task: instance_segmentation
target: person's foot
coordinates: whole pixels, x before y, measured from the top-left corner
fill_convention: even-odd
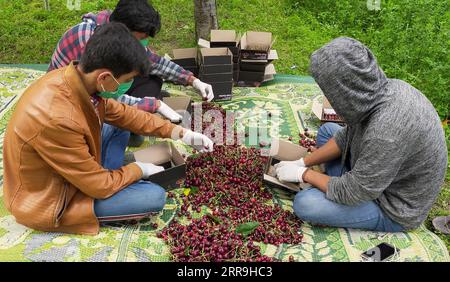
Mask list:
[[[140,135],[132,134],[131,133],[130,138],[128,144],[129,147],[139,147],[144,143],[145,139],[145,137]]]
[[[132,152],[126,151],[128,152],[125,152],[124,160],[123,164],[124,166],[134,162],[136,162],[136,160],[133,152]]]
[[[449,235],[450,235],[450,216],[440,216],[433,219],[432,223],[435,229],[444,234]]]

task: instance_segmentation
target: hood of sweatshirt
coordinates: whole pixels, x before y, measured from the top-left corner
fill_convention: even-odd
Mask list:
[[[389,99],[389,92],[384,90],[388,83],[387,77],[378,65],[375,57],[369,49],[360,42],[354,39],[345,37],[340,37],[332,41],[313,53],[311,57],[310,72],[337,114],[343,117],[346,123],[351,126],[361,122],[373,113],[378,107]]]

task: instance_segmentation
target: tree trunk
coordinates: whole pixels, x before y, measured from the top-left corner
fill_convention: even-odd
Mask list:
[[[44,0],[45,10],[49,11],[50,9],[49,0]]]
[[[200,38],[209,39],[211,29],[218,29],[218,24],[216,4],[216,0],[194,0],[194,12],[195,20],[196,36],[197,40]]]

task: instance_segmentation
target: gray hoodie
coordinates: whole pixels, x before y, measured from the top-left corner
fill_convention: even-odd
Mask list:
[[[336,112],[345,119],[347,126],[337,132],[335,139],[343,154],[343,161],[349,162],[351,170],[340,177],[331,177],[326,195],[329,200],[346,205],[355,205],[368,201],[375,200],[387,215],[406,229],[416,229],[425,219],[437,197],[444,181],[448,161],[445,137],[438,114],[428,99],[419,91],[404,81],[393,79],[388,79],[378,65],[376,59],[369,49],[360,42],[350,38],[337,38],[314,53],[311,58],[311,73]]]

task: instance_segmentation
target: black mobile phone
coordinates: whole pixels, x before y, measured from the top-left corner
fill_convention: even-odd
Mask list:
[[[370,249],[363,253],[361,255],[364,260],[377,262],[381,262],[386,260],[393,256],[394,254],[399,253],[399,251],[396,247],[391,245],[387,243],[381,243],[375,247]]]

